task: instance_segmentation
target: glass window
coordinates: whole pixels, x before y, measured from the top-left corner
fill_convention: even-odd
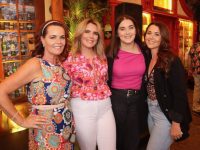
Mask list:
[[[188,20],[180,19],[179,20],[179,56],[181,59],[186,69],[188,66],[188,54],[191,47],[193,43],[193,22]]]
[[[158,10],[161,9],[162,10],[166,10],[168,12],[172,13],[173,10],[172,5],[172,0],[154,0],[154,8]]]
[[[150,24],[151,20],[151,14],[149,13],[143,12],[142,15],[142,23],[143,21],[142,26],[142,36],[143,38],[142,39],[144,40],[144,32],[145,32],[148,25]]]

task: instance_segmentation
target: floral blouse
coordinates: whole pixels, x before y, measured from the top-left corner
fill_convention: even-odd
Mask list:
[[[30,113],[36,115],[42,115],[46,117],[49,121],[49,123],[42,125],[42,129],[38,129],[34,128],[29,129],[29,150],[45,150],[54,150],[52,149],[61,150],[73,150],[73,143],[70,142],[70,137],[75,134],[75,124],[73,118],[71,107],[69,102],[70,98],[71,85],[71,81],[67,73],[61,65],[54,65],[42,59],[38,58],[40,62],[41,68],[43,73],[43,77],[37,79],[37,80],[30,82],[27,86],[27,94],[29,102],[33,105]],[[47,106],[57,105],[58,107],[50,109],[41,109],[36,106]],[[62,103],[64,105],[58,105]]]
[[[191,58],[191,64],[193,72],[198,73],[196,74],[200,74],[200,42],[198,42],[194,44],[191,48],[189,54]]]
[[[148,98],[152,100],[156,100],[157,99],[156,96],[154,84],[154,69],[153,69],[147,78],[148,78],[147,87]]]
[[[108,68],[106,58],[102,59],[98,58],[97,56],[92,59],[92,63],[84,56],[78,53],[75,57],[70,54],[67,59],[64,63],[63,65],[66,70],[71,78],[72,82],[72,87],[71,91],[72,91],[71,96],[74,98],[78,97],[84,100],[102,100],[110,96],[111,94],[110,90],[107,84],[107,72]]]

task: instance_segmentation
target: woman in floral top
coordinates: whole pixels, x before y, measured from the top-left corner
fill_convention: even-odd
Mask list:
[[[74,132],[74,123],[71,108],[69,104],[71,81],[67,73],[63,68],[62,63],[66,58],[68,53],[66,49],[66,28],[64,24],[59,21],[54,20],[50,20],[45,23],[41,28],[39,35],[37,39],[37,43],[36,50],[31,53],[33,57],[17,70],[17,72],[12,75],[0,84],[0,105],[2,110],[14,121],[19,125],[25,128],[29,128],[29,150],[73,150]],[[23,117],[16,109],[9,98],[8,94],[20,87],[27,84],[27,94],[31,107],[31,111],[29,117]]]
[[[200,115],[200,42],[198,42],[194,44],[191,48],[189,52],[188,63],[189,61],[189,69],[188,71],[190,76],[193,76],[194,80],[194,87],[193,96],[192,107],[192,111],[197,114]]]
[[[107,84],[107,63],[106,58],[104,54],[103,37],[101,28],[99,23],[92,19],[84,19],[78,26],[76,30],[71,52],[68,58],[64,63],[64,67],[67,69],[72,80],[72,95],[71,104],[75,119],[77,139],[80,146],[81,150],[94,150],[98,144],[98,150],[115,150],[116,138],[115,123],[113,113],[111,107],[110,97],[111,93]]]

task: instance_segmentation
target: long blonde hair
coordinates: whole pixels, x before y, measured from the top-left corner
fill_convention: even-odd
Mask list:
[[[97,44],[95,45],[93,49],[98,57],[101,58],[105,57],[104,52],[104,39],[102,30],[101,26],[99,22],[93,19],[89,18],[86,18],[88,19],[84,19],[82,22],[81,21],[78,25],[75,32],[74,39],[72,43],[72,47],[71,52],[73,56],[74,56],[79,53],[81,53],[81,37],[82,35],[85,31],[88,24],[91,23],[97,26],[98,38]]]

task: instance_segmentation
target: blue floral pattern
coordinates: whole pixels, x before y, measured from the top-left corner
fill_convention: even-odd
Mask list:
[[[43,74],[43,78],[41,78],[28,84],[27,89],[27,93],[29,102],[34,105],[57,105],[63,103],[66,105],[51,109],[44,110],[40,109],[32,108],[31,113],[37,115],[37,114],[47,116],[49,123],[42,126],[42,129],[29,129],[29,149],[34,150],[38,149],[53,150],[73,150],[73,144],[69,142],[69,137],[70,139],[71,134],[74,134],[74,123],[71,109],[69,101],[71,85],[71,81],[69,77],[61,65],[53,65],[42,59],[39,59],[41,66]]]

